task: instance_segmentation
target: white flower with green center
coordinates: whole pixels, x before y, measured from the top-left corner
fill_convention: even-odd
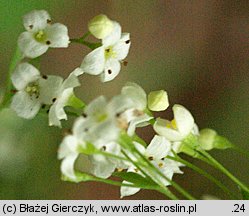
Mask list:
[[[64,106],[69,105],[71,97],[74,97],[73,92],[73,88],[80,85],[77,77],[72,72],[64,82],[62,77],[58,76],[51,75],[47,76],[45,75],[41,76],[39,71],[32,65],[28,63],[22,63],[17,66],[11,77],[12,82],[17,91],[13,97],[11,104],[11,108],[16,112],[18,116],[28,119],[32,119],[39,111],[42,105],[51,105],[49,112],[49,125],[61,126],[60,120],[68,118],[64,110]]]
[[[127,109],[119,115],[118,119],[121,125],[126,129],[127,129],[127,133],[130,137],[134,134],[136,127],[142,127],[148,125],[148,121],[154,118],[145,113],[145,111],[147,107],[147,96],[144,90],[138,85],[132,82],[128,83],[122,88],[121,95],[130,99],[133,103],[131,107]]]
[[[21,34],[18,39],[18,44],[20,49],[25,57],[31,58],[35,58],[43,54],[50,48],[64,48],[68,47],[69,43],[68,28],[64,25],[59,23],[51,24],[51,18],[47,11],[43,10],[34,10],[24,16],[23,20],[24,26],[27,31]]]
[[[85,142],[82,140],[80,134],[82,121],[84,121],[84,119],[80,118],[75,121],[72,131],[72,134],[66,136],[63,140],[59,147],[58,152],[58,160],[62,160],[61,165],[61,171],[63,175],[72,180],[77,180],[77,178],[75,174],[75,170],[74,168],[75,162],[79,155],[81,150],[81,148],[85,148],[86,146]]]
[[[125,97],[120,95],[115,97],[108,103],[105,97],[101,96],[92,101],[84,110],[84,117],[78,118],[78,138],[83,141],[87,143],[91,143],[98,150],[110,153],[117,155],[121,155],[121,149],[117,142],[121,129],[118,124],[116,117],[117,113],[119,113],[128,108],[126,106],[131,106],[132,102]],[[110,176],[120,163],[120,161],[103,155],[98,154],[89,157],[93,165],[92,173],[97,176],[103,178],[107,178]]]
[[[106,37],[102,41],[102,46],[97,48],[88,54],[83,60],[81,67],[82,71],[89,74],[94,75],[101,75],[102,82],[112,81],[119,73],[121,68],[121,62],[125,59],[128,54],[130,46],[130,37],[129,33],[121,33],[121,27],[118,23],[113,21],[113,31]]]
[[[174,119],[171,121],[166,120],[159,118],[156,121],[153,127],[156,132],[160,135],[166,137],[168,140],[173,141],[180,141],[182,140],[190,134],[193,130],[195,126],[194,119],[191,113],[184,107],[177,104],[173,106]]]
[[[32,119],[38,112],[41,106],[42,102],[41,103],[40,92],[41,88],[39,84],[39,79],[41,78],[40,73],[35,67],[30,64],[26,63],[21,63],[23,64],[19,64],[13,73],[11,77],[12,82],[17,91],[13,97],[12,100],[11,104],[11,108],[16,112],[18,116],[28,119]]]
[[[172,155],[171,150],[171,143],[164,137],[155,135],[150,144],[148,145],[146,149],[141,145],[137,143],[134,143],[136,147],[159,171],[170,180],[172,180],[174,173],[178,173],[180,174],[183,172],[178,168],[182,165],[177,162],[166,158],[165,159],[166,156],[171,155]],[[128,196],[132,195],[136,193],[141,189],[132,187],[122,186],[120,190],[121,192],[121,197]],[[152,178],[166,186],[170,185],[170,182],[169,182],[158,174],[155,175],[157,176],[153,176],[148,172],[147,173],[152,176],[151,177]],[[134,172],[143,175],[133,164],[128,170],[128,172]],[[123,183],[129,184],[129,182],[125,181]]]
[[[126,108],[131,106],[131,101],[125,97],[121,96],[117,96],[113,98],[109,103],[104,96],[100,96],[94,100],[85,108],[84,113],[86,116],[86,120],[82,128],[82,133],[83,139],[93,144],[98,148],[98,143],[109,142],[115,141],[118,137],[120,132],[120,128],[117,121],[117,113],[122,113]]]

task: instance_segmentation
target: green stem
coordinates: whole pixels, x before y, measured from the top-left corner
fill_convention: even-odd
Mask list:
[[[248,193],[249,193],[249,188],[243,183],[232,174],[221,164],[208,153],[205,151],[199,151],[205,156],[206,156],[213,165],[213,167],[214,167],[222,172],[228,177],[242,189]]]
[[[16,66],[22,58],[22,55],[19,49],[20,48],[16,48],[16,50],[11,60],[7,76],[6,85],[4,93],[3,99],[0,104],[0,111],[4,108],[9,105],[10,100],[13,95],[14,94],[10,91],[14,88],[13,87],[11,79],[11,76]]]
[[[166,158],[169,158],[171,160],[177,161],[185,165],[191,169],[197,172],[205,177],[211,181],[219,187],[232,198],[234,199],[238,199],[240,198],[236,196],[238,195],[233,194],[230,190],[217,179],[202,169],[181,158],[176,154],[174,152],[174,156],[176,157],[169,156]]]
[[[94,43],[86,41],[84,40],[92,33],[88,32],[84,34],[81,38],[77,38],[71,39],[69,40],[73,43],[77,43],[82,44],[93,50],[101,46],[101,43]]]
[[[84,40],[87,38],[87,37],[91,35],[91,33],[89,31],[87,32],[79,39]]]

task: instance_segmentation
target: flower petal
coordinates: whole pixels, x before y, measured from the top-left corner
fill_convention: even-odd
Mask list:
[[[49,105],[53,103],[53,101],[57,99],[58,95],[61,93],[62,89],[63,78],[59,76],[50,75],[45,78],[46,79],[41,79],[39,80],[40,92],[40,101],[41,99],[42,103],[47,104]]]
[[[109,142],[114,141],[118,138],[120,130],[117,126],[115,121],[112,119],[111,119],[95,125],[91,128],[90,128],[89,132],[91,133],[92,137],[95,137],[95,140],[102,140],[105,142]]]
[[[41,105],[38,99],[34,98],[30,98],[30,97],[27,93],[23,91],[19,91],[13,96],[11,104],[11,108],[17,113],[17,115],[23,118],[30,119],[34,118],[36,114],[37,114],[39,110]]]
[[[130,122],[127,132],[128,135],[131,136],[135,133],[136,127],[145,126],[149,125],[146,123],[154,117],[152,117],[146,114],[143,115],[139,116],[130,121]]]
[[[98,48],[97,48],[91,52],[84,58],[80,67],[81,68],[83,72],[93,75],[99,75],[102,71],[103,73],[105,62],[105,51],[103,46]]]
[[[132,187],[125,186],[121,186],[120,190],[121,198],[122,198],[126,196],[130,196],[135,194],[140,191],[140,188]],[[125,181],[121,182],[124,184],[131,184],[132,186],[132,183]]]
[[[139,143],[134,141],[133,143],[135,147],[141,154],[145,154],[146,150],[144,146],[143,145]],[[134,153],[125,149],[122,150],[129,156],[129,158],[133,161],[138,161],[138,159],[134,154]],[[130,164],[130,169],[129,167],[128,172],[130,171],[134,172],[134,169],[137,168],[133,166],[135,165]]]
[[[179,132],[183,134],[184,135],[188,135],[192,130],[194,126],[194,119],[190,112],[184,107],[180,105],[176,104],[177,105],[174,105],[172,109],[173,109],[174,116],[177,128],[178,128]]]
[[[84,131],[84,128],[83,128],[85,124],[86,118],[82,117],[78,117],[75,121],[73,126],[72,131],[76,138],[77,137],[79,139],[81,139],[82,132]]]
[[[146,156],[151,156],[156,159],[161,159],[167,156],[171,149],[171,144],[165,137],[161,136],[158,136],[156,134],[148,146],[146,150]]]
[[[114,79],[119,73],[121,68],[120,62],[118,60],[114,59],[110,59],[106,61],[104,72],[101,75],[101,81],[104,82],[110,81]]]
[[[54,23],[56,24],[48,25],[45,30],[45,34],[47,35],[47,41],[49,41],[50,42],[49,47],[58,48],[64,48],[68,47],[68,46],[70,42],[68,34],[68,30],[66,26],[62,24],[58,23]]]
[[[18,45],[21,51],[24,55],[25,56],[29,58],[35,58],[43,54],[48,50],[48,46],[45,44],[37,42],[34,38],[33,33],[29,32],[22,32],[18,39]]]
[[[48,24],[49,20],[50,22],[51,20],[50,16],[47,11],[43,10],[33,10],[24,16],[23,19],[24,26],[27,31],[35,32],[45,28]]]
[[[67,115],[64,110],[64,108],[66,105],[68,101],[68,100],[73,93],[73,88],[69,88],[65,90],[64,90],[62,94],[57,98],[55,102],[51,107],[49,111],[49,125],[52,126],[52,125],[56,126],[61,127],[61,123],[60,120],[65,119],[65,120],[67,119]]]
[[[99,96],[99,97],[95,99],[91,102],[87,106],[84,111],[85,111],[86,115],[93,116],[98,114],[99,113],[103,113],[103,108],[105,108],[107,104],[106,98],[103,96]]]
[[[172,177],[174,173],[180,174],[184,173],[180,170],[179,166],[180,168],[181,165],[182,164],[176,161],[172,161],[174,160],[168,159],[166,158],[164,161],[166,165],[167,166],[164,166],[163,170],[162,168],[164,175],[165,173],[167,177],[167,174],[171,180],[172,178]]]
[[[107,108],[109,111],[109,113],[115,114],[113,115],[119,114],[123,112],[128,109],[132,108],[133,104],[133,101],[129,98],[123,95],[116,95],[118,96],[114,96],[109,103],[108,102]]]
[[[61,165],[61,170],[62,174],[69,178],[73,180],[76,180],[77,178],[75,174],[74,168],[74,164],[78,156],[78,154],[72,154],[68,156],[62,160]]]
[[[68,77],[67,80],[66,78],[62,85],[62,89],[73,88],[81,85],[80,84],[80,83],[77,76],[72,72]]]
[[[138,85],[136,83],[128,82],[122,89],[121,93],[131,98],[134,102],[135,108],[136,108],[141,111],[145,109],[147,105],[147,97],[145,91]]]
[[[128,33],[122,33],[121,38],[113,47],[113,51],[115,54],[115,58],[119,60],[121,60],[125,59],[128,54],[130,47],[131,43],[130,42],[130,34]]]
[[[98,157],[92,156],[91,159],[92,159],[93,167],[92,173],[96,176],[102,178],[106,178],[110,177],[115,170],[116,166],[115,164],[108,160],[104,157]]]
[[[58,152],[58,158],[59,160],[64,158],[68,156],[73,153],[77,153],[77,152],[78,141],[75,136],[71,135],[69,135],[65,137],[59,147]]]
[[[79,76],[83,74],[85,72],[80,68],[79,67],[75,69],[72,73],[73,74],[76,76]]]
[[[17,90],[21,90],[25,88],[28,84],[33,82],[39,79],[40,75],[40,72],[32,65],[28,63],[20,63],[16,68],[11,77],[12,82],[14,86]]]
[[[107,47],[116,43],[121,37],[121,27],[119,23],[115,21],[113,21],[113,31],[106,37],[102,40],[102,44],[106,47]]]
[[[170,141],[181,141],[184,137],[184,135],[182,134],[177,130],[167,127],[169,121],[159,118],[158,118],[153,126],[154,130],[160,135],[165,137]]]

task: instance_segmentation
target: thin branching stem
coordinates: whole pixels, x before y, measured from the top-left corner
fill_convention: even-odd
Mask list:
[[[171,160],[177,161],[185,165],[191,169],[202,175],[208,179],[219,187],[233,199],[239,199],[239,197],[235,194],[234,194],[223,184],[217,179],[202,169],[187,161],[181,158],[176,154],[174,152],[174,157],[170,156],[166,157]]]

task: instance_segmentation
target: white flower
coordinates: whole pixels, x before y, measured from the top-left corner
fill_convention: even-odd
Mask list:
[[[11,108],[16,112],[18,116],[28,119],[30,119],[34,117],[38,112],[42,104],[40,96],[40,87],[39,85],[40,73],[35,67],[30,64],[26,63],[21,63],[23,64],[19,64],[13,73],[11,77],[12,82],[17,91],[13,97],[12,100],[11,104]]]
[[[78,157],[80,152],[80,148],[85,148],[86,146],[85,142],[80,138],[81,127],[82,121],[84,121],[85,120],[80,118],[75,121],[74,126],[72,130],[72,134],[65,137],[60,145],[59,149],[58,150],[58,160],[62,160],[61,165],[61,173],[72,180],[77,180],[75,173],[74,165],[76,160]]]
[[[117,167],[119,163],[119,160],[116,159],[111,157],[112,156],[107,156],[99,154],[96,154],[89,157],[93,165],[93,168],[92,173],[96,176],[102,178],[106,178],[110,177]],[[121,156],[121,148],[119,144],[115,142],[110,142],[108,143],[103,143],[100,145],[98,145],[98,149],[101,151],[105,152],[110,153],[117,156]]]
[[[147,157],[150,162],[165,176],[169,179],[171,180],[173,177],[174,173],[182,173],[180,169],[179,168],[180,164],[179,163],[169,159],[165,158],[167,156],[172,154],[171,151],[171,143],[164,137],[155,135],[150,144],[148,145],[146,149],[142,146],[140,145],[139,149],[138,150],[146,157]],[[141,189],[132,187],[122,186],[120,190],[121,190],[121,197],[128,196],[132,195],[136,193]],[[153,176],[150,177],[155,180],[162,183],[166,186],[170,185],[170,182],[169,182],[165,179],[159,175],[157,173],[156,178]],[[128,172],[134,172],[139,174],[142,175],[142,174],[138,169],[133,166],[128,169]],[[129,184],[129,182],[125,181],[123,183]],[[136,149],[138,145],[138,143],[137,142],[136,145]],[[151,175],[149,172],[147,174]]]
[[[51,105],[49,112],[49,125],[53,125],[60,126],[60,119],[67,119],[66,113],[63,108],[66,106],[70,98],[73,94],[73,88],[79,85],[78,78],[72,73],[64,82],[62,77],[50,75],[48,76],[45,75],[41,76],[39,71],[32,65],[28,63],[22,63],[17,66],[11,77],[12,82],[17,91],[12,99],[11,108],[16,112],[18,116],[28,119],[33,119],[40,109],[41,105]]]
[[[80,85],[77,76],[75,76],[73,72],[69,75],[69,77],[63,81],[63,78],[58,76],[47,76],[47,79],[40,80],[43,87],[47,91],[41,91],[41,96],[42,96],[47,99],[44,102],[44,104],[48,104],[53,103],[49,110],[49,125],[52,126],[52,125],[56,126],[61,127],[61,122],[59,121],[63,119],[67,120],[67,115],[64,110],[64,106],[70,105],[69,102],[71,97],[74,96],[73,89],[78,86]],[[51,91],[53,92],[51,95]]]
[[[49,47],[56,48],[63,48],[68,47],[69,42],[68,30],[65,25],[59,23],[51,24],[51,20],[50,16],[47,11],[43,10],[34,10],[24,16],[23,20],[24,26],[27,31],[21,34],[18,39],[18,44],[21,51],[23,52],[24,56],[31,58],[35,58],[43,54],[47,51]]]
[[[78,120],[78,139],[91,144],[98,150],[110,153],[117,155],[121,155],[121,148],[117,142],[120,132],[120,128],[117,121],[116,117],[117,113],[123,112],[127,107],[131,101],[121,95],[115,97],[108,103],[105,97],[101,96],[92,101],[84,110],[85,117],[80,117]],[[103,178],[108,178],[113,172],[120,164],[120,160],[118,160],[99,154],[90,156],[90,159],[93,165],[92,173],[96,176]]]
[[[101,143],[103,140],[108,142],[117,139],[120,130],[119,129],[116,124],[115,119],[115,113],[113,113],[111,107],[104,96],[100,96],[94,100],[85,108],[84,112],[86,116],[86,121],[83,128],[81,129],[85,132],[84,135],[84,139],[92,143],[97,143],[100,139]]]
[[[121,129],[119,124],[117,120],[117,116],[121,113],[128,108],[132,106],[132,101],[128,98],[120,95],[113,97],[108,103],[104,96],[99,97],[94,100],[85,108],[84,113],[86,116],[86,121],[82,130],[86,132],[84,132],[84,139],[98,146],[98,142],[102,143],[105,142],[107,143],[112,141],[116,141],[119,135]]]
[[[91,143],[94,147],[96,149],[103,152],[107,152],[116,155],[121,155],[121,148],[119,144],[114,141],[109,141],[117,138],[117,134],[112,132],[113,127],[108,127],[108,124],[102,124],[103,122],[100,123],[101,125],[96,126],[96,122],[92,119],[96,116],[90,116],[88,117],[79,117],[76,121],[74,125],[73,131],[73,135],[70,135],[64,138],[64,140],[61,145],[59,157],[60,159],[65,158],[62,163],[62,171],[64,175],[66,171],[68,177],[69,175],[68,173],[74,173],[74,164],[79,154],[79,148],[78,144],[83,143],[80,145],[84,147],[85,143]],[[90,172],[98,177],[104,178],[108,178],[113,172],[116,168],[120,161],[111,157],[96,153],[96,154],[88,156],[92,166]],[[94,103],[99,102],[104,98],[98,98],[98,101],[93,101]],[[107,120],[108,123],[111,124],[111,122]],[[70,178],[73,176],[70,174]],[[70,144],[70,150],[69,146]]]
[[[134,134],[136,127],[142,127],[148,125],[148,121],[153,118],[144,112],[146,110],[147,106],[147,97],[145,91],[138,85],[134,83],[128,83],[122,88],[121,95],[128,98],[133,102],[132,106],[119,115],[118,119],[121,125],[123,125],[127,127],[127,133],[130,137]]]
[[[166,120],[159,118],[156,121],[154,125],[154,129],[158,134],[167,138],[168,140],[173,141],[180,141],[182,140],[191,133],[195,126],[194,121],[194,119],[190,112],[184,107],[177,104],[173,106],[174,119],[171,121]]]
[[[102,40],[102,46],[97,48],[88,54],[83,60],[81,65],[82,71],[92,75],[97,75],[101,74],[101,78],[102,82],[112,81],[118,74],[120,72],[121,66],[120,62],[125,59],[128,54],[130,46],[130,37],[129,33],[121,33],[121,27],[118,23],[113,21],[113,26],[114,24],[113,30],[109,35]]]

